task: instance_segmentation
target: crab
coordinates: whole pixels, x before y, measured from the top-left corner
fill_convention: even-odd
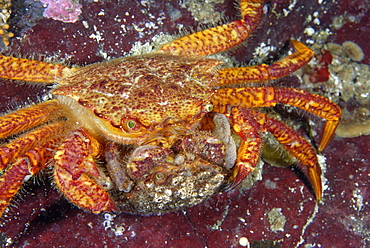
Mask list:
[[[270,132],[280,144],[300,162],[312,185],[314,195],[319,202],[322,197],[321,171],[317,157],[317,152],[310,142],[296,133],[293,129],[259,110],[281,104],[297,107],[327,120],[318,149],[319,153],[326,147],[338,124],[341,114],[340,108],[326,98],[299,89],[272,87],[250,87],[249,83],[262,83],[288,75],[308,63],[313,56],[313,52],[298,40],[290,40],[296,52],[270,65],[261,65],[239,68],[222,68],[222,62],[207,56],[226,50],[243,42],[258,24],[263,12],[263,0],[240,0],[242,19],[191,34],[168,43],[149,54],[119,58],[78,68],[0,55],[0,77],[33,83],[54,84],[51,99],[12,112],[0,117],[0,137],[4,142],[0,148],[0,167],[3,171],[0,180],[0,215],[4,213],[26,179],[47,168],[52,168],[54,183],[62,194],[74,205],[94,213],[120,211],[138,214],[156,214],[191,207],[218,192],[234,189],[253,171],[260,158],[263,144],[261,136],[265,132]],[[233,140],[233,133],[239,137],[240,142]]]

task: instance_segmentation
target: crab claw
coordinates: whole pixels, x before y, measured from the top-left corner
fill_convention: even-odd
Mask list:
[[[78,207],[88,210],[94,213],[118,211],[117,207],[107,191],[107,190],[111,184],[110,179],[100,172],[94,161],[93,157],[98,155],[100,151],[99,143],[82,128],[79,128],[71,133],[63,142],[56,152],[54,157],[55,161],[54,170],[54,181],[59,190],[63,193],[68,200]]]
[[[232,109],[231,121],[232,119],[233,127],[234,131],[243,139],[239,147],[238,152],[236,164],[233,168],[232,173],[229,179],[230,183],[225,190],[230,190],[234,188],[244,180],[255,168],[260,158],[262,147],[262,140],[260,134],[260,125],[257,121],[253,116],[250,111],[243,108],[236,108],[236,107]]]

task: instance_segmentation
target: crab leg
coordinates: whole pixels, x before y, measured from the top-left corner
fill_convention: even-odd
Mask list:
[[[39,125],[53,118],[61,116],[60,110],[60,106],[57,100],[51,100],[36,105],[21,109],[7,115],[0,117],[0,138],[8,137],[10,135],[19,133],[28,129]]]
[[[335,104],[326,98],[320,96],[315,94],[311,94],[303,90],[298,89],[282,88],[276,88],[275,91],[276,100],[278,103],[282,103],[298,107],[307,111],[323,118],[327,120],[327,121],[324,127],[323,133],[320,144],[318,150],[320,152],[326,147],[331,138],[334,133],[337,126],[338,126],[341,115],[341,109]]]
[[[21,80],[37,82],[44,83],[52,83],[56,81],[56,79],[60,78],[65,75],[69,74],[72,69],[62,65],[58,64],[52,64],[38,61],[19,58],[11,57],[0,55],[0,77],[5,78],[17,80]]]
[[[118,210],[114,202],[104,188],[103,189],[104,184],[110,184],[109,179],[104,177],[95,164],[94,159],[99,153],[101,148],[99,143],[82,128],[80,128],[72,132],[57,150],[54,158],[55,162],[54,169],[54,181],[61,192],[65,195],[67,199],[75,205],[93,212],[98,213],[106,211],[114,211]]]
[[[320,202],[322,196],[321,170],[318,163],[316,151],[308,141],[296,133],[293,129],[286,125],[272,118],[267,117],[265,114],[255,111],[250,111],[256,120],[258,120],[262,127],[267,131],[273,134],[273,135],[279,143],[295,157],[305,166],[307,166],[308,170],[308,175],[315,194],[316,199]]]
[[[3,169],[8,163],[13,163],[21,156],[27,151],[39,146],[47,141],[56,137],[61,136],[69,129],[65,122],[59,123],[53,123],[36,129],[23,135],[16,139],[11,141],[10,143],[0,147],[0,169]]]
[[[295,40],[291,40],[291,41],[296,52],[269,66],[264,64],[255,66],[240,68],[230,68],[220,69],[217,74],[218,81],[216,86],[224,86],[249,82],[261,82],[286,76],[290,74],[294,71],[300,68],[310,61],[314,54],[311,49],[306,46],[300,42]]]
[[[339,122],[341,114],[341,110],[338,106],[327,99],[318,95],[308,93],[307,91],[291,88],[281,88],[265,87],[261,88],[257,87],[250,87],[246,88],[220,88],[211,100],[217,111],[221,112],[225,112],[224,108],[228,105],[245,107],[247,108],[270,107],[274,106],[279,103],[286,104],[300,108],[323,118],[327,120],[324,129],[320,144],[318,149],[321,151],[325,148],[332,136]]]
[[[231,184],[227,189],[228,190],[232,189],[245,179],[254,169],[260,158],[262,147],[262,140],[260,136],[260,124],[250,115],[248,110],[234,107],[231,112],[230,116],[234,131],[241,137],[242,141],[239,147],[237,159],[235,164],[230,178]]]
[[[60,137],[51,140],[38,147],[28,151],[6,170],[6,172],[1,176],[0,181],[0,217],[9,204],[14,195],[18,192],[21,187],[27,176],[33,175],[37,173],[48,165],[47,162],[53,157],[55,148],[62,138]]]
[[[251,31],[255,29],[258,24],[263,12],[263,0],[240,0],[240,8],[243,19],[239,20],[202,31],[194,33],[178,39],[161,47],[159,51],[174,55],[193,56],[203,56],[223,51],[240,43],[246,39]]]
[[[240,146],[238,154],[238,158],[230,178],[232,181],[230,188],[234,187],[244,180],[255,167],[258,161],[261,151],[262,144],[260,135],[257,131],[261,129],[272,133],[279,143],[301,162],[305,166],[308,168],[308,176],[311,182],[317,201],[321,200],[322,196],[321,170],[318,163],[316,152],[312,146],[304,138],[300,136],[292,129],[288,126],[274,119],[268,117],[262,113],[241,108],[233,107],[231,115],[231,119],[235,132],[239,134],[243,141]]]

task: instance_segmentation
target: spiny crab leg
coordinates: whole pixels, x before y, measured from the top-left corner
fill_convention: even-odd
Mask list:
[[[257,111],[250,111],[256,120],[258,120],[262,127],[264,129],[272,134],[280,144],[295,157],[305,166],[308,168],[308,177],[310,181],[314,191],[316,199],[320,202],[322,196],[321,170],[318,162],[317,155],[315,150],[309,142],[305,139],[296,133],[292,128],[285,124],[272,118],[267,117],[266,115]]]
[[[300,68],[310,61],[314,55],[313,51],[306,46],[300,42],[295,40],[290,40],[296,52],[280,60],[269,66],[264,64],[255,66],[240,68],[228,68],[220,69],[217,74],[218,80],[216,86],[227,86],[231,84],[237,84],[249,82],[261,82],[278,78],[286,76],[290,74],[294,71]]]
[[[13,163],[26,152],[35,147],[37,147],[51,139],[56,137],[61,136],[68,130],[66,123],[64,121],[59,123],[54,123],[40,127],[28,133],[22,135],[16,139],[7,144],[0,147],[0,169],[4,169],[8,163],[9,164]]]
[[[318,95],[311,94],[305,91],[297,89],[267,87],[263,88],[255,88],[250,87],[246,88],[223,88],[218,90],[214,97],[214,104],[223,105],[243,106],[248,108],[263,107],[269,107],[274,106],[278,103],[289,104],[287,105],[295,106],[317,115],[327,120],[318,150],[322,151],[327,145],[335,131],[341,115],[341,111],[339,107],[325,98]],[[269,66],[263,64],[257,66],[241,68],[232,68],[220,69],[217,75],[219,80],[216,86],[226,86],[249,82],[263,81],[285,76],[296,70],[306,64],[314,55],[311,49],[310,49],[300,42],[295,40],[291,40],[296,52]]]
[[[44,83],[53,83],[59,78],[70,73],[72,69],[62,65],[58,64],[52,64],[38,61],[12,57],[7,57],[0,54],[0,77],[5,78],[17,80],[21,80],[37,82]]]
[[[341,114],[341,110],[338,106],[322,96],[311,94],[306,91],[298,89],[290,88],[257,87],[249,87],[247,88],[225,88],[219,89],[213,97],[212,102],[216,109],[215,111],[224,112],[223,108],[228,105],[245,107],[247,108],[270,107],[274,106],[279,103],[290,105],[300,108],[314,114],[327,120],[321,140],[319,148],[321,152],[326,146],[328,142],[331,138],[339,122]]]
[[[277,140],[282,145],[305,166],[308,168],[308,176],[313,187],[316,199],[319,201],[322,197],[321,170],[319,166],[315,149],[310,144],[310,143],[300,136],[290,127],[274,119],[268,117],[264,114],[256,111],[233,107],[231,114],[231,119],[235,132],[239,134],[243,141],[240,146],[238,154],[238,158],[230,178],[231,182],[230,189],[236,186],[245,179],[248,175],[255,167],[260,156],[262,143],[260,135],[258,131],[261,130],[270,132]]]
[[[0,178],[0,217],[8,206],[10,202],[14,195],[18,192],[27,176],[31,176],[37,173],[48,165],[47,161],[48,161],[53,157],[55,148],[60,141],[62,137],[58,137],[51,140],[27,152],[22,156],[13,164],[9,167],[5,173]]]
[[[115,204],[104,187],[108,187],[111,182],[100,173],[95,163],[94,159],[99,153],[101,148],[99,142],[85,131],[83,128],[79,128],[71,133],[63,142],[61,146],[57,150],[54,159],[55,163],[54,168],[54,181],[61,192],[65,195],[67,199],[75,205],[95,213],[98,213],[106,211],[118,211],[118,210]]]
[[[16,134],[31,128],[39,125],[53,118],[61,116],[60,106],[57,100],[52,100],[35,105],[18,110],[14,112],[1,117],[0,128],[0,138],[4,138],[9,136],[13,134]]]
[[[240,43],[246,39],[251,31],[255,29],[258,24],[263,12],[263,0],[240,0],[240,9],[243,19],[195,33],[185,36],[161,47],[159,51],[174,55],[193,56],[203,56],[223,51]]]
[[[231,175],[229,179],[231,184],[227,188],[226,190],[230,190],[237,186],[241,182],[254,170],[260,158],[262,147],[262,140],[260,136],[260,125],[247,110],[241,111],[237,109],[239,108],[234,107],[229,117],[231,118],[232,126],[235,132],[241,137],[242,141],[239,147],[237,155],[237,159],[235,164]]]
[[[321,96],[315,94],[311,94],[306,91],[298,89],[284,88],[274,88],[275,92],[276,102],[298,107],[309,112],[314,114],[327,120],[325,124],[320,143],[318,150],[320,152],[325,148],[332,137],[339,122],[341,115],[341,109],[337,105],[325,98]]]

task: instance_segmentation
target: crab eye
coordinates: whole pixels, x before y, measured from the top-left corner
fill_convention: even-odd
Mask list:
[[[146,127],[141,124],[140,121],[132,118],[125,118],[121,120],[121,127],[125,132],[132,133],[144,132]]]
[[[154,175],[153,180],[154,178],[154,183],[158,185],[159,184],[161,184],[165,182],[167,178],[166,174],[162,172],[158,172]]]
[[[131,130],[134,130],[137,125],[137,123],[136,122],[132,120],[128,120],[127,123],[127,128]]]
[[[211,104],[207,104],[205,107],[205,111],[207,112],[211,112],[213,109],[213,105]]]

